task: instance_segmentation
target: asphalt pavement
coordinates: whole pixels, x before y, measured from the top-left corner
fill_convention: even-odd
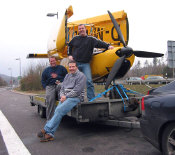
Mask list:
[[[100,125],[89,123],[79,124],[78,125],[74,119],[68,117],[64,117],[55,135],[55,140],[50,142],[45,143],[41,143],[36,135],[39,130],[43,127],[46,122],[46,120],[39,117],[37,111],[37,107],[30,106],[29,95],[21,94],[4,89],[0,88],[0,109],[11,125],[28,151],[33,155],[90,155],[88,154],[95,155],[161,155],[161,153],[143,138],[142,134],[140,129],[129,129],[110,126]],[[8,149],[6,142],[4,141],[2,133],[0,131],[0,155],[4,155],[8,154]],[[0,123],[1,125],[1,118]]]

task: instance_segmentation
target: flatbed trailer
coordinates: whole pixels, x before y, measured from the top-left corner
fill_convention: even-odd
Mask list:
[[[89,102],[84,102],[78,103],[78,105],[71,110],[67,115],[71,117],[76,119],[77,123],[88,122],[93,122],[101,124],[117,126],[123,127],[134,128],[140,128],[140,125],[139,118],[141,115],[141,97],[137,97],[133,96],[128,98],[130,99],[122,98],[124,99],[112,99],[106,98],[96,99],[95,101]],[[46,99],[44,95],[37,95],[33,96],[30,96],[30,102],[32,106],[37,106],[39,115],[43,118],[46,117]],[[58,100],[55,104],[59,104]]]

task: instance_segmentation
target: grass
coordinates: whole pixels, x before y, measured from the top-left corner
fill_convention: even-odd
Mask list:
[[[142,94],[146,95],[147,93],[151,88],[147,87],[149,86],[136,84],[134,85],[123,85],[125,88],[138,92]],[[45,90],[35,91],[34,90],[28,91],[21,91],[20,88],[15,88],[16,91],[24,92],[25,93],[29,93],[38,94],[40,95],[45,94]],[[101,93],[105,91],[105,85],[98,85],[94,84],[96,94],[97,93]],[[150,84],[152,85],[148,85],[151,86],[153,88],[159,87],[163,85],[155,84]]]
[[[147,94],[147,92],[153,88],[156,88],[161,86],[163,85],[157,84],[152,84],[148,85],[152,88],[147,87],[149,86],[136,84],[134,85],[123,85],[125,88],[138,92],[145,95]],[[95,91],[96,93],[100,93],[106,90],[103,88],[106,86],[104,85],[95,85]]]
[[[36,94],[40,95],[45,94],[45,90],[38,90],[40,91],[35,90],[25,91],[20,90],[20,88],[18,87],[13,90],[19,91],[25,93],[29,93]]]

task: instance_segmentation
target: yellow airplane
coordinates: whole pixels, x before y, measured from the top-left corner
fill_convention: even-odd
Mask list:
[[[135,56],[139,57],[148,58],[160,57],[164,55],[160,53],[149,52],[143,51],[136,51],[131,48],[127,46],[129,39],[129,27],[127,15],[124,11],[115,12],[111,14],[109,10],[107,14],[86,19],[73,22],[68,22],[68,20],[73,14],[73,10],[71,5],[65,12],[58,32],[57,39],[52,41],[56,43],[56,48],[48,51],[47,54],[29,54],[27,58],[47,58],[52,55],[55,55],[58,61],[62,65],[67,66],[67,45],[72,38],[76,35],[78,35],[78,24],[86,24],[87,34],[94,36],[114,46],[114,49],[110,50],[100,49],[94,49],[94,54],[92,58],[91,63],[92,77],[94,82],[102,81],[100,82],[106,82],[105,89],[107,89],[113,80],[121,78],[127,73],[132,66],[134,62]]]

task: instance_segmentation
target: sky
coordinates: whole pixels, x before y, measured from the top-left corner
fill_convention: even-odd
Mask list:
[[[127,14],[129,22],[129,41],[128,46],[132,47],[135,50],[142,50],[166,54],[167,48],[167,40],[175,40],[175,22],[174,18],[175,12],[173,0],[119,0],[109,0],[105,1],[91,0],[86,1],[80,0],[2,0],[0,7],[0,54],[0,74],[11,75],[16,77],[20,75],[20,61],[15,59],[20,57],[22,74],[22,76],[29,65],[36,64],[39,62],[48,61],[47,59],[42,60],[40,59],[26,59],[26,56],[30,53],[47,53],[47,46],[48,40],[61,19],[63,14],[68,6],[72,5],[74,11],[74,15],[68,21],[74,21],[99,15],[106,14],[108,9],[113,12],[124,10]],[[46,13],[55,13],[58,12],[58,21],[56,17],[47,17]],[[146,59],[138,59],[142,62]]]

